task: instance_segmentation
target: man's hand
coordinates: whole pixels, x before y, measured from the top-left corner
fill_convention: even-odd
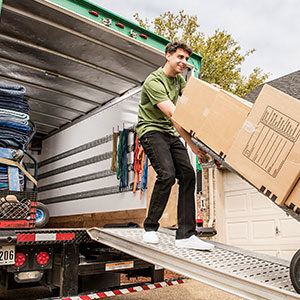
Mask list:
[[[206,155],[206,152],[200,149],[196,144],[192,143],[189,145],[194,154],[200,158],[200,159],[204,159]]]

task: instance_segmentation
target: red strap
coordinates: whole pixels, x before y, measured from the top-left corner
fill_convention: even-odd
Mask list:
[[[134,172],[135,172],[133,189],[133,193],[137,192],[136,191],[137,184],[140,182],[140,175],[142,168],[142,157],[143,149],[141,145],[139,147],[138,136],[136,136],[135,146],[134,157]]]

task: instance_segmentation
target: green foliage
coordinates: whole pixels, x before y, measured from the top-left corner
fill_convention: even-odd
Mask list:
[[[176,15],[169,11],[161,15],[150,22],[148,19],[142,20],[137,13],[134,16],[139,25],[153,31],[157,34],[173,41],[182,41],[191,46],[194,52],[203,56],[202,62],[201,79],[211,83],[215,83],[221,86],[225,89],[234,93],[241,97],[245,96],[249,92],[257,86],[265,81],[269,77],[269,73],[265,74],[261,69],[256,67],[249,76],[243,76],[241,72],[241,66],[247,57],[255,52],[255,48],[241,54],[241,48],[238,42],[234,40],[232,36],[225,31],[217,29],[211,36],[207,36],[203,33],[199,31],[198,17],[185,14],[183,10]]]

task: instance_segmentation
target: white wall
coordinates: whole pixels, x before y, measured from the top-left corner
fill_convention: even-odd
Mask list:
[[[113,127],[116,132],[119,125],[120,130],[131,127],[136,124],[137,120],[138,103],[140,96],[140,92],[128,99],[94,115],[60,132],[44,141],[40,161],[44,160],[66,151],[113,133]],[[50,216],[56,216],[80,214],[145,208],[146,206],[146,199],[145,194],[141,201],[139,190],[135,196],[132,192],[119,193],[110,195],[77,200],[74,200],[49,204]],[[120,181],[114,176],[104,178],[64,187],[39,193],[39,200],[60,196],[118,185]],[[111,159],[99,162],[39,180],[39,186],[42,186],[68,179],[70,179],[111,168]],[[97,155],[112,151],[112,141],[52,163],[40,168],[39,173],[41,174],[66,165]],[[133,153],[128,155],[129,163],[133,163]],[[129,182],[133,181],[133,172],[130,172]],[[130,142],[133,143],[133,134],[130,134]]]
[[[300,223],[291,217],[278,207],[269,199],[260,193],[253,187],[236,175],[228,171],[223,171],[224,185],[224,207],[219,206],[218,216],[223,215],[223,220],[217,219],[217,221],[225,226],[224,230],[218,232],[217,240],[235,246],[275,256],[289,260],[299,248],[300,242]]]

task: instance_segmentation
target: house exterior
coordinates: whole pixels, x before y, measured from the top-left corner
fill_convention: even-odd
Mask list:
[[[236,175],[224,168],[215,168],[209,172],[213,178],[213,184],[209,184],[208,175],[208,170],[204,170],[205,186],[203,194],[208,204],[209,195],[214,197],[214,213],[215,219],[213,224],[218,233],[214,238],[217,241],[255,251],[275,256],[289,260],[300,247],[300,223],[288,215],[271,201],[246,182]],[[266,83],[300,100],[300,70],[294,72]],[[263,83],[244,97],[254,103],[259,93],[263,86]],[[208,219],[208,209],[205,216],[206,224]],[[209,185],[214,191],[209,191]]]

